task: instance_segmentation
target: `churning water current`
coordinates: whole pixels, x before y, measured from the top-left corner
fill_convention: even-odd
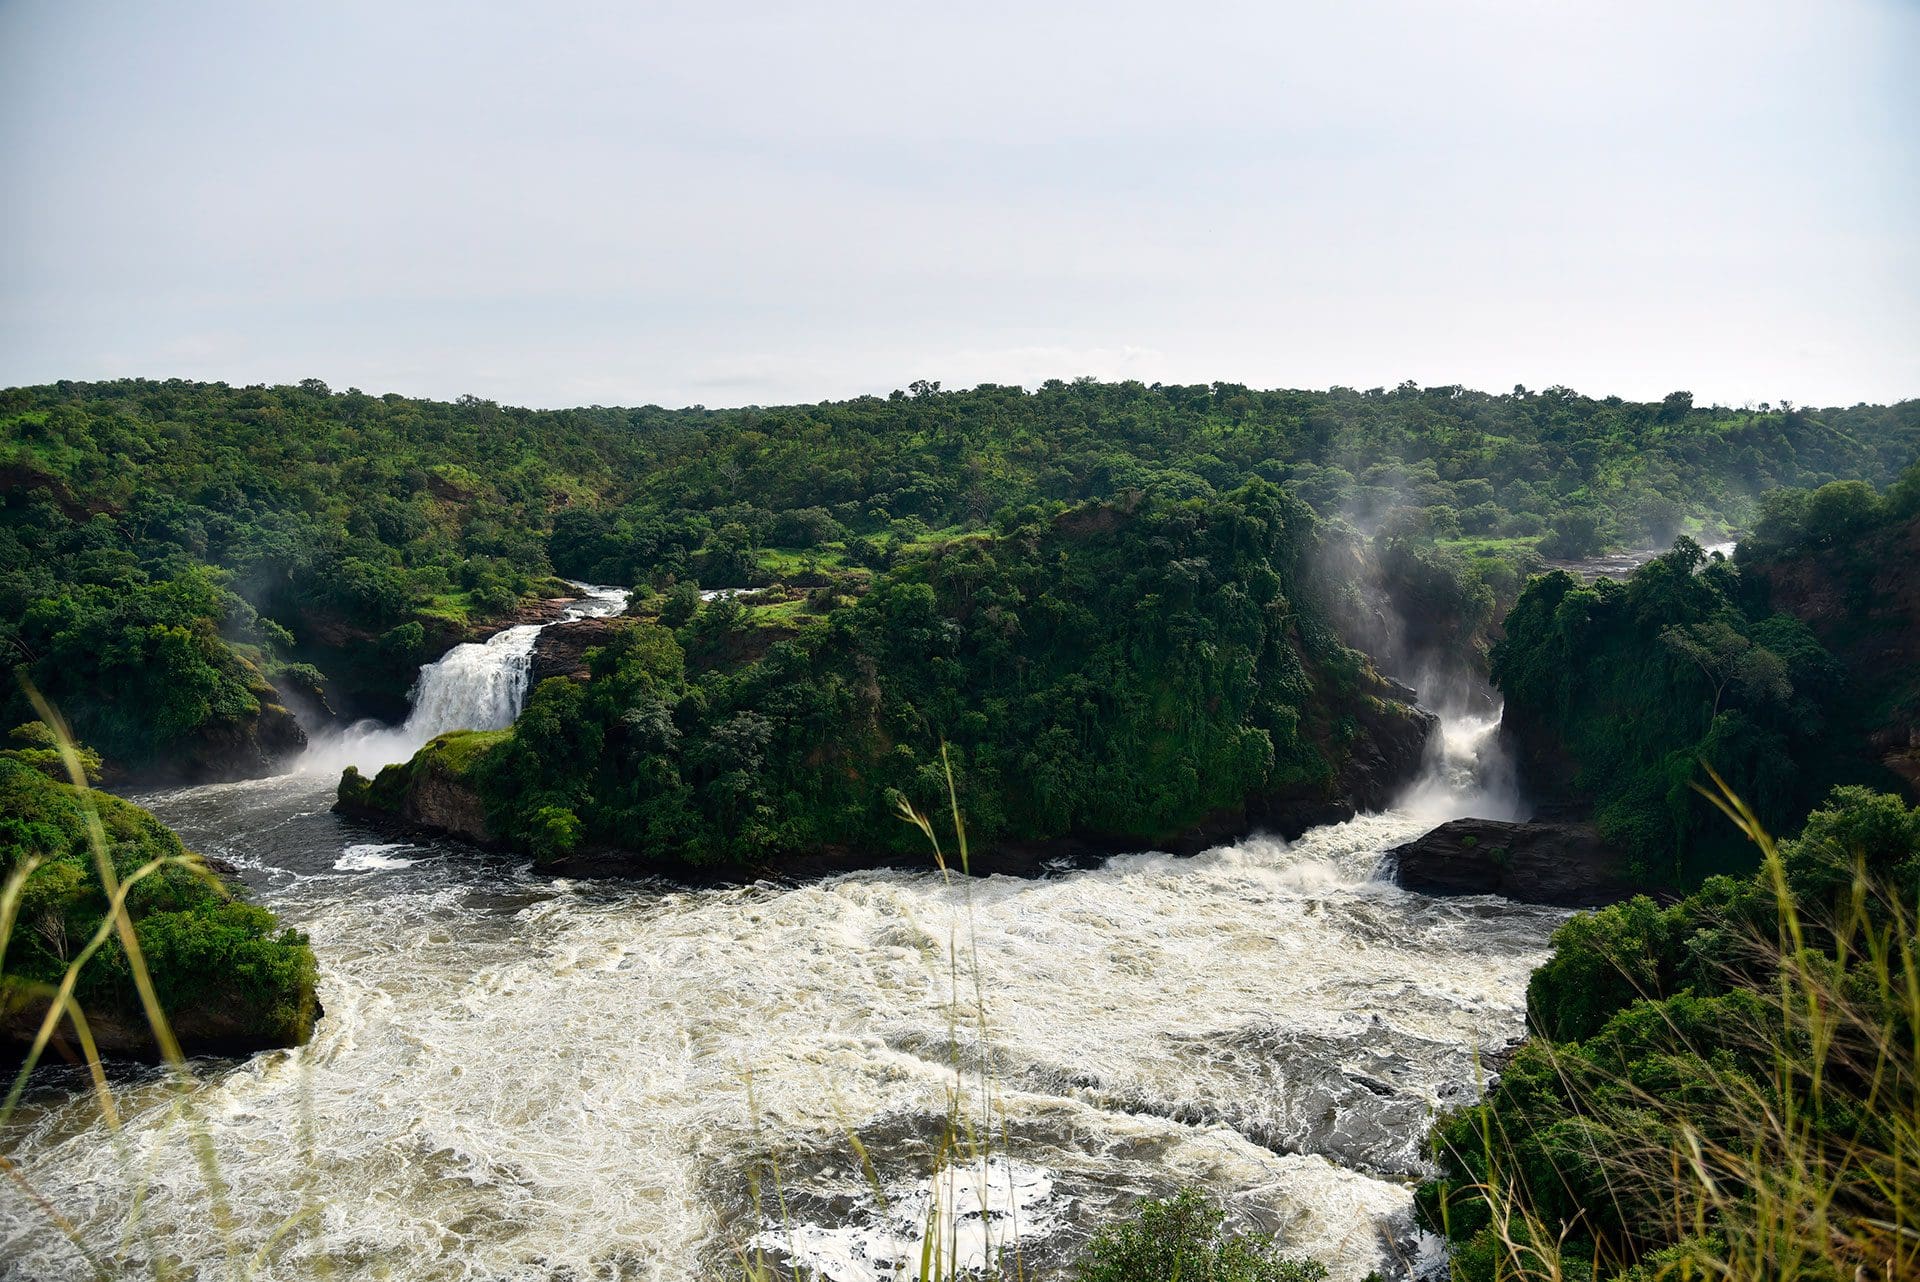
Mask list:
[[[1454,720],[1407,807],[1314,830],[1291,844],[1257,837],[1189,859],[1140,854],[1052,877],[948,883],[935,873],[865,872],[812,883],[695,890],[654,883],[573,883],[451,842],[398,842],[330,813],[332,779],[317,772],[140,797],[199,851],[235,862],[263,901],[313,938],[326,1014],[306,1048],[199,1065],[188,1108],[210,1136],[233,1206],[229,1237],[217,1225],[174,1098],[156,1077],[122,1085],[123,1137],[111,1139],[79,1077],[46,1076],[0,1142],[26,1178],[103,1254],[135,1265],[157,1251],[208,1277],[261,1251],[289,1216],[311,1213],[264,1253],[259,1276],[436,1279],[740,1277],[743,1251],[794,1259],[839,1282],[886,1278],[918,1249],[927,1206],[936,1196],[965,1221],[951,1238],[961,1264],[1016,1242],[1030,1276],[1042,1275],[1127,1199],[1199,1183],[1226,1201],[1236,1218],[1328,1263],[1337,1279],[1415,1271],[1431,1248],[1412,1228],[1409,1193],[1428,1117],[1481,1089],[1480,1057],[1521,1032],[1525,983],[1561,914],[1492,898],[1428,899],[1378,878],[1381,852],[1451,815],[1487,808],[1475,769],[1492,724]],[[84,1261],[14,1185],[0,1186],[0,1272],[23,1279],[89,1277]],[[989,1117],[998,1156],[928,1181],[955,1086],[969,1115]],[[953,1066],[986,1062],[988,1090]]]

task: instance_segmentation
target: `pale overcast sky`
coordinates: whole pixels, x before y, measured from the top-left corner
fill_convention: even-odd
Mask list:
[[[955,386],[1079,375],[1278,386],[1563,383],[1594,394],[1841,403],[1920,395],[1920,12],[1913,1],[1329,0],[1324,3],[645,3],[99,3],[92,0],[0,0],[0,384],[134,375],[333,385],[538,405],[771,403],[883,392],[923,377]]]

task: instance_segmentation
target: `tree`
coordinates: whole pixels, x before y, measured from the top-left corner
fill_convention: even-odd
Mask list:
[[[1689,391],[1674,391],[1663,398],[1657,417],[1661,423],[1676,423],[1682,421],[1693,408],[1693,394]]]
[[[1723,619],[1714,619],[1703,623],[1666,627],[1660,634],[1661,641],[1668,649],[1697,668],[1713,688],[1714,698],[1709,720],[1718,713],[1725,689],[1735,679],[1753,644]]]
[[[1813,491],[1805,515],[1806,542],[1815,547],[1835,546],[1877,522],[1881,509],[1881,501],[1871,485],[1858,480],[1832,482]]]

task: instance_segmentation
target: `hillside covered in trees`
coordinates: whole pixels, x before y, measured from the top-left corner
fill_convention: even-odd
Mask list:
[[[1854,478],[1886,484],[1920,442],[1920,406],[1705,408],[1679,392],[1656,404],[1590,399],[1561,388],[1494,395],[1450,387],[1307,392],[1084,382],[947,391],[926,383],[888,397],[785,407],[538,411],[332,391],[315,381],[284,387],[132,381],[8,389],[0,399],[0,645],[117,768],[203,776],[256,772],[300,743],[291,706],[396,718],[417,665],[551,587],[551,573],[622,583],[793,584],[876,570],[958,533],[1016,527],[1082,500],[1215,498],[1255,478],[1281,484],[1316,511],[1400,544],[1406,589],[1460,600],[1489,617],[1533,556],[1571,555],[1750,521],[1765,490]]]
[[[1910,552],[1920,534],[1919,464],[1881,494],[1859,481],[1769,493],[1753,537],[1741,543],[1734,561],[1708,556],[1688,539],[1620,581],[1581,582],[1561,571],[1533,579],[1504,620],[1504,638],[1493,648],[1491,676],[1506,700],[1505,725],[1519,747],[1524,784],[1541,803],[1591,807],[1602,833],[1633,857],[1648,885],[1687,882],[1752,860],[1750,846],[1693,793],[1702,762],[1716,769],[1773,830],[1787,832],[1835,784],[1858,783],[1894,788],[1915,774],[1910,757],[1920,714],[1920,563]]]
[[[83,791],[67,776],[53,730],[38,720],[16,728],[0,745],[0,881],[7,885],[0,925],[0,1055],[10,1058],[34,1045],[48,1007],[65,982],[86,1016],[86,1035],[104,1056],[157,1058],[160,1054],[132,956],[137,953],[169,1032],[189,1053],[238,1053],[305,1042],[318,1015],[316,962],[306,940],[217,874],[145,809],[89,788]],[[79,1059],[74,1024],[63,1021],[55,1048],[68,1059]],[[98,765],[98,757],[82,748],[76,758],[82,771]],[[109,893],[103,865],[120,897]]]
[[[1084,383],[912,393],[788,409],[527,411],[299,389],[127,383],[0,392],[0,595],[18,713],[44,690],[124,780],[262,772],[301,744],[295,716],[398,715],[418,665],[566,590],[556,576],[632,586],[625,616],[581,622],[566,653],[534,654],[539,681],[511,729],[443,734],[406,763],[340,781],[338,820],[435,827],[533,855],[536,871],[784,878],[927,858],[909,813],[963,812],[978,870],[1042,871],[1049,860],[1133,849],[1195,850],[1257,827],[1286,833],[1387,803],[1420,766],[1433,720],[1389,674],[1486,673],[1499,690],[1531,793],[1631,855],[1633,884],[1659,893],[1569,921],[1529,995],[1531,1031],[1486,1098],[1440,1117],[1420,1206],[1465,1278],[1507,1276],[1518,1254],[1610,1278],[1764,1258],[1765,1213],[1817,1188],[1841,1233],[1865,1232],[1914,1143],[1888,1112],[1911,1103],[1911,913],[1915,811],[1889,794],[1916,772],[1920,416],[1914,406],[1744,410],[1440,389],[1305,393]],[[124,873],[158,858],[130,913],[162,997],[198,1046],[239,1050],[304,1040],[318,1011],[307,941],[206,875],[147,813],[100,798],[111,855]],[[0,757],[1,850],[22,891],[9,957],[11,1041],[38,1028],[32,1003],[103,921],[78,790],[50,778],[52,737],[28,716]],[[80,998],[128,1053],[141,1053],[130,970],[109,941],[82,971]],[[1680,539],[1623,581],[1587,580],[1552,561]],[[1752,804],[1744,834],[1695,791],[1705,762]],[[1694,1205],[1674,1163],[1697,1140],[1718,1202]],[[1700,547],[1736,527],[1749,534],[1732,560]],[[1754,877],[1762,828],[1788,842]],[[1808,1120],[1785,1134],[1765,1129],[1782,1111]]]
[[[1767,852],[1762,870],[1745,877],[1716,876],[1668,907],[1644,897],[1575,918],[1554,935],[1555,955],[1533,976],[1527,996],[1531,1037],[1505,1066],[1487,1099],[1439,1119],[1430,1140],[1440,1173],[1419,1191],[1423,1216],[1452,1242],[1451,1275],[1465,1282],[1573,1276],[1632,1281],[1669,1277],[1891,1278],[1910,1276],[1920,1215],[1909,1195],[1920,1150],[1920,1090],[1913,1043],[1920,1005],[1914,908],[1920,900],[1920,812],[1895,797],[1856,787],[1837,789],[1807,817],[1801,835],[1777,848],[1749,814],[1736,817]]]

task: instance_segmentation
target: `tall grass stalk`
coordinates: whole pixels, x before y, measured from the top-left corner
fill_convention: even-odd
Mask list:
[[[916,1257],[908,1262],[912,1282],[953,1282],[962,1277],[1021,1282],[1028,1276],[1021,1252],[1017,1197],[1009,1197],[1010,1231],[997,1245],[992,1237],[993,1158],[1005,1152],[1008,1136],[1003,1122],[996,1136],[995,1120],[1003,1111],[993,1086],[991,1033],[978,940],[968,838],[946,745],[941,748],[952,834],[951,851],[934,821],[903,796],[897,801],[899,817],[922,833],[946,888],[959,890],[963,913],[948,918],[945,954],[947,987],[946,1010],[949,1081],[945,1091],[942,1125],[933,1143],[928,1181],[930,1195]],[[962,1261],[960,1204],[970,1181],[982,1212],[982,1266],[976,1268]],[[789,1262],[785,1275],[760,1250],[741,1251],[742,1273],[747,1282],[806,1282],[814,1276],[803,1264]],[[877,1207],[884,1214],[889,1206],[885,1188],[866,1146],[837,1105],[835,1109]],[[774,1182],[782,1233],[791,1234],[775,1158],[770,1152],[763,1167]],[[749,1196],[756,1222],[766,1223],[759,1172],[749,1175]],[[972,1053],[966,1052],[963,1028],[972,1034]],[[756,1118],[749,1075],[749,1110]]]

